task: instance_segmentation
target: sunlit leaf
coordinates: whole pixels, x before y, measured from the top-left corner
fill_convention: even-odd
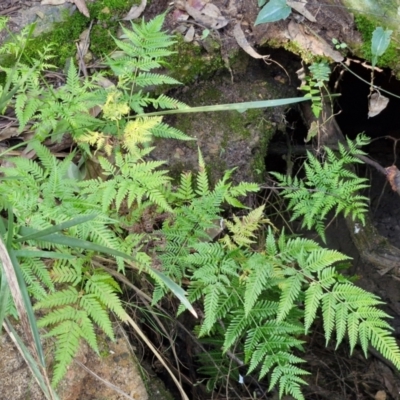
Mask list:
[[[392,30],[385,30],[381,27],[377,27],[373,33],[371,44],[371,51],[373,56],[372,61],[372,66],[375,66],[378,60],[378,57],[382,56],[389,46],[392,32]]]
[[[256,25],[264,23],[274,22],[286,19],[290,14],[292,10],[287,4],[285,0],[270,0],[260,11],[255,22],[255,26]]]

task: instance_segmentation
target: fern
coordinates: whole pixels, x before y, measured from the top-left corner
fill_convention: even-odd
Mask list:
[[[314,228],[325,242],[324,226],[327,215],[331,210],[335,209],[335,216],[342,212],[345,216],[350,215],[354,219],[358,219],[364,223],[364,216],[368,209],[368,198],[355,193],[368,187],[367,179],[358,177],[355,173],[348,170],[349,165],[362,162],[355,155],[364,154],[357,148],[369,142],[365,136],[360,136],[356,144],[347,138],[347,149],[339,142],[339,156],[331,150],[325,147],[326,157],[325,162],[321,162],[308,151],[307,160],[304,166],[306,176],[304,181],[277,173],[270,173],[277,178],[280,185],[286,187],[282,192],[283,197],[289,200],[288,208],[293,211],[291,220],[302,217],[302,227],[309,229]]]
[[[182,109],[188,106],[163,94],[153,99],[147,89],[167,84],[178,85],[177,81],[159,73],[164,57],[170,54],[174,38],[161,31],[164,15],[123,30],[122,38],[114,40],[119,50],[107,58],[106,65],[118,76],[118,83],[105,90],[100,85],[101,77],[81,78],[72,62],[68,68],[65,85],[54,89],[41,77],[41,71],[50,66],[50,47],[46,49],[28,66],[18,61],[14,69],[2,68],[14,89],[12,99],[21,130],[29,127],[40,141],[50,137],[58,139],[68,131],[86,153],[103,150],[108,157],[99,157],[101,177],[84,181],[68,178],[74,153],[60,161],[47,149],[36,141],[31,144],[37,155],[37,161],[15,156],[1,170],[0,211],[9,218],[9,227],[14,226],[8,237],[15,236],[14,246],[30,295],[36,299],[35,309],[42,311],[39,326],[49,329],[47,335],[55,340],[54,386],[61,380],[83,339],[98,353],[96,331],[100,329],[113,340],[111,312],[124,322],[126,315],[119,298],[120,290],[116,280],[94,260],[100,246],[106,246],[116,258],[118,270],[124,272],[124,262],[116,251],[125,251],[141,270],[148,272],[154,282],[153,302],[160,300],[166,294],[166,282],[150,267],[156,262],[167,276],[186,287],[189,301],[203,307],[204,317],[194,330],[214,348],[210,353],[223,368],[202,367],[205,373],[214,375],[209,382],[210,389],[224,381],[221,373],[231,374],[231,366],[227,361],[226,352],[240,353],[249,373],[257,373],[261,379],[269,374],[269,390],[278,386],[280,396],[287,394],[303,400],[301,389],[307,371],[300,366],[305,362],[299,355],[303,348],[301,337],[310,332],[316,319],[321,316],[327,344],[335,335],[337,346],[348,336],[350,351],[359,343],[364,352],[372,345],[400,369],[400,352],[390,332],[386,314],[378,308],[381,303],[379,298],[355,286],[336,271],[335,264],[349,258],[338,252],[325,249],[310,240],[286,237],[284,231],[276,238],[276,230],[264,214],[264,206],[244,214],[241,197],[258,190],[258,184],[244,183],[234,186],[230,181],[233,170],[227,171],[214,187],[210,184],[201,152],[198,173],[182,173],[178,187],[173,187],[162,162],[149,159],[154,137],[190,140],[182,132],[163,123],[162,118],[143,115],[145,108],[151,106],[157,109]],[[324,163],[309,153],[305,166],[306,180],[274,174],[287,188],[283,191],[295,218],[303,217],[303,226],[315,228],[324,239],[325,218],[331,210],[362,220],[366,209],[366,198],[355,193],[367,184],[348,169],[349,165],[358,162],[359,148],[368,141],[360,135],[354,142],[348,140],[346,148],[340,144],[338,155],[326,148]],[[308,91],[318,112],[321,103],[320,91],[329,71],[324,63],[310,68],[314,77],[308,81]],[[150,214],[163,212],[161,228],[151,237],[154,225],[132,233]],[[223,205],[241,208],[243,214],[226,221],[223,217]],[[0,313],[17,316],[15,307],[7,297]],[[269,223],[265,243],[257,243],[260,227]],[[218,241],[209,232],[216,228],[222,230],[227,227],[224,237]],[[22,47],[6,45],[18,58],[27,42],[22,39]],[[142,250],[143,242],[153,243],[151,256]],[[85,217],[82,223],[68,224],[78,215]],[[1,87],[0,94],[7,99],[6,87]],[[78,241],[86,246],[71,246]],[[178,314],[186,309],[181,305]]]
[[[181,282],[184,276],[188,281],[188,297],[191,302],[203,301],[204,318],[196,330],[199,336],[209,336],[216,341],[223,339],[223,352],[233,349],[244,354],[244,361],[248,367],[248,373],[258,372],[260,379],[270,374],[270,390],[277,385],[280,395],[290,394],[297,399],[305,399],[300,388],[306,383],[303,378],[308,372],[299,365],[305,362],[292,351],[303,349],[303,342],[299,336],[310,331],[317,317],[321,314],[327,344],[335,331],[338,346],[347,333],[351,352],[358,342],[366,353],[369,345],[373,345],[397,366],[400,366],[400,352],[390,334],[390,327],[386,321],[387,315],[376,307],[382,303],[377,297],[357,287],[335,271],[334,265],[349,258],[339,252],[322,248],[315,241],[299,238],[288,239],[283,232],[276,238],[270,225],[263,249],[251,250],[252,242],[262,222],[268,222],[263,215],[263,207],[250,212],[247,216],[240,218],[233,216],[233,221],[225,221],[229,232],[217,243],[212,243],[206,233],[212,222],[219,218],[222,202],[229,196],[241,194],[242,188],[231,188],[227,180],[229,173],[211,190],[204,167],[204,162],[200,154],[199,161],[200,169],[194,184],[191,173],[182,174],[180,186],[171,194],[179,206],[174,211],[174,220],[165,222],[161,233],[166,238],[158,256],[166,274]],[[334,154],[328,152],[328,161],[335,164],[333,170],[347,178],[357,179],[343,167]],[[342,146],[339,151],[346,162],[354,161],[354,154],[360,150],[350,141],[349,148],[352,154]],[[312,169],[324,172],[324,166],[316,160],[311,159]],[[154,302],[163,295],[162,288],[156,287],[153,297]],[[315,173],[315,179],[319,185],[326,182]],[[217,381],[212,379],[210,384],[213,388]],[[181,305],[179,313],[185,309]]]
[[[164,210],[171,211],[171,208],[166,199],[164,191],[164,187],[168,184],[169,180],[164,170],[155,170],[164,163],[163,162],[153,161],[141,162],[139,158],[132,155],[124,155],[117,153],[114,167],[108,160],[99,157],[99,161],[106,175],[112,176],[109,180],[104,181],[100,178],[82,182],[78,185],[82,188],[82,194],[88,194],[87,199],[100,207],[104,212],[108,212],[111,205],[114,201],[117,211],[118,211],[123,201],[126,201],[127,206],[131,207],[134,202],[140,206],[143,201],[148,200],[153,204],[157,205]],[[138,156],[142,153],[138,150]]]
[[[37,322],[40,327],[53,327],[46,336],[56,338],[56,349],[55,356],[57,363],[55,367],[52,382],[54,386],[59,382],[79,348],[79,341],[84,340],[98,353],[97,339],[94,329],[94,323],[98,325],[110,338],[115,339],[110,319],[107,310],[115,311],[120,319],[124,320],[126,315],[116,294],[119,290],[117,283],[105,272],[97,269],[90,271],[87,267],[82,271],[70,268],[67,272],[65,268],[56,267],[55,275],[65,275],[61,281],[72,283],[68,288],[54,292],[36,304],[34,309],[47,309],[51,311]]]

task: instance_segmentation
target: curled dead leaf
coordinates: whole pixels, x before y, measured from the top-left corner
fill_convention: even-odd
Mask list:
[[[251,47],[246,38],[241,28],[241,25],[239,21],[235,26],[234,29],[234,36],[239,46],[248,54],[252,57],[256,59],[263,59],[270,56],[263,56],[259,54]]]
[[[393,191],[400,192],[400,172],[397,167],[394,164],[393,166],[386,168],[386,174],[387,179],[389,182]]]
[[[74,3],[78,9],[82,14],[88,18],[90,18],[89,10],[88,9],[86,5],[85,0],[67,0],[71,3]]]
[[[369,108],[368,117],[370,118],[375,116],[379,114],[386,108],[389,101],[389,98],[386,97],[382,95],[379,91],[380,90],[375,90],[369,97]]]

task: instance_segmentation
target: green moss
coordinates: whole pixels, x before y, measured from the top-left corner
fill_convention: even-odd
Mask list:
[[[363,15],[357,15],[355,19],[356,26],[362,37],[363,43],[359,50],[361,56],[370,62],[372,59],[371,45],[372,37],[373,33],[376,27],[383,25],[377,21],[374,21],[371,16],[366,17]],[[395,70],[399,70],[399,62],[398,51],[394,42],[391,41],[388,48],[383,55],[379,57],[377,65],[381,67],[389,67]]]
[[[172,51],[176,52],[169,57],[166,61],[167,61],[171,76],[185,84],[192,82],[199,77],[206,78],[210,76],[225,66],[220,53],[219,47],[216,44],[211,52],[208,52],[195,43],[185,43],[181,34],[176,37],[177,40]],[[209,51],[211,48],[210,44]]]

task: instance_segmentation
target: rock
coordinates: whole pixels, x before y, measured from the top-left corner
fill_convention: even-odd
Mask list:
[[[151,155],[160,160],[167,160],[166,168],[172,171],[174,177],[179,176],[182,171],[192,170],[198,170],[198,148],[201,150],[211,181],[215,182],[220,179],[227,169],[237,168],[233,176],[234,182],[247,181],[262,181],[265,170],[264,160],[266,155],[268,142],[274,134],[284,117],[284,107],[276,107],[260,109],[249,109],[241,113],[237,111],[200,112],[192,114],[178,114],[171,118],[166,118],[165,122],[177,128],[196,140],[192,142],[175,141],[170,139],[162,140],[162,144],[157,140],[156,148]],[[173,97],[191,106],[207,106],[265,100],[297,96],[296,87],[289,85],[284,85],[273,78],[277,72],[283,73],[278,67],[261,65],[259,60],[249,59],[247,71],[243,74],[237,74],[233,70],[234,82],[229,73],[221,73],[208,80],[196,83],[174,94]],[[292,62],[293,67],[297,64]]]
[[[8,26],[13,33],[18,33],[23,28],[29,24],[36,22],[36,27],[34,32],[34,36],[38,36],[42,33],[47,32],[51,29],[53,24],[56,22],[62,21],[68,13],[71,14],[77,9],[72,3],[66,3],[58,6],[46,5],[37,5],[24,9],[19,10],[16,14],[9,19]],[[0,44],[6,39],[7,33],[4,31],[0,33]]]

